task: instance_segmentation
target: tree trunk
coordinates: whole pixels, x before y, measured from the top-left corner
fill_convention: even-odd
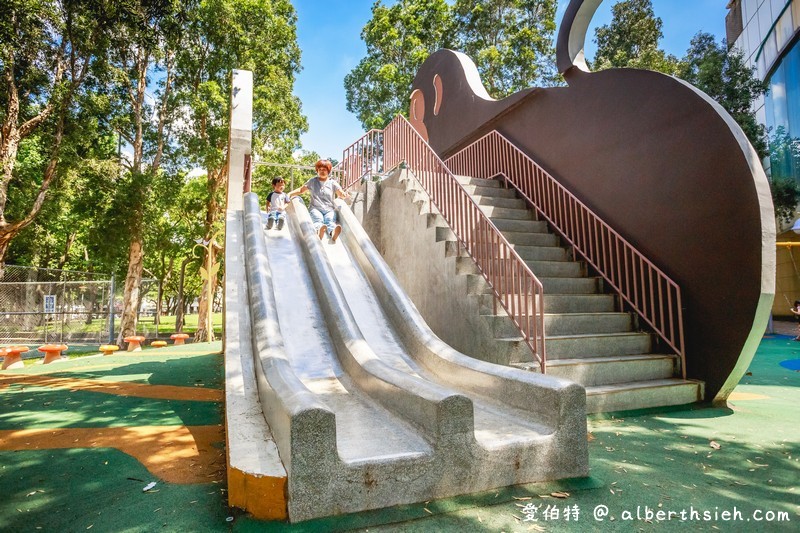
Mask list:
[[[62,270],[66,264],[69,258],[69,253],[74,242],[77,236],[77,232],[73,232],[69,234],[65,243],[64,253],[62,255],[59,259],[57,266],[57,270]]]
[[[195,342],[211,342],[215,340],[212,323],[210,332],[206,326],[209,313],[213,311],[213,295],[216,290],[216,284],[217,276],[213,275],[204,281],[199,299],[198,318],[198,326],[195,338]],[[212,254],[210,262],[212,265],[217,262],[214,260],[216,253],[213,243],[208,248],[204,258],[204,268],[207,268],[209,264],[208,253]],[[211,291],[212,297],[210,302],[208,297],[209,287],[208,283],[211,283]]]
[[[154,319],[154,324],[158,327],[160,324],[160,320],[162,309],[162,303],[164,280],[158,280],[157,294],[157,298]]]
[[[136,333],[140,287],[143,269],[143,244],[141,236],[135,235],[131,241],[129,251],[129,263],[125,283],[123,302],[123,307],[119,335],[117,340],[117,344],[122,344],[124,338]]]
[[[5,257],[11,242],[18,232],[11,229],[7,229],[0,227],[0,263],[4,268],[5,262]]]
[[[88,299],[85,305],[87,317],[86,317],[85,325],[89,325],[93,322],[93,317],[97,295],[97,286],[94,282],[93,272],[94,270],[94,265],[90,263],[87,270],[88,272],[87,281],[89,282],[88,287]],[[84,258],[88,263],[88,251],[84,248]]]
[[[192,259],[192,257],[187,257],[182,261],[180,273],[176,309],[176,332],[181,333],[183,328],[185,312],[184,291],[185,270],[187,265]]]

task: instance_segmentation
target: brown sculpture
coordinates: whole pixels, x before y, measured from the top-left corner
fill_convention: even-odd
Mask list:
[[[558,65],[569,86],[527,89],[502,100],[492,100],[479,81],[476,67],[465,55],[448,50],[437,51],[422,65],[413,83],[412,122],[443,160],[492,130],[496,129],[542,166],[679,284],[683,292],[687,377],[706,381],[706,399],[723,402],[746,370],[765,329],[774,295],[775,249],[775,222],[769,187],[758,157],[739,126],[721,107],[696,88],[676,78],[648,70],[614,69],[592,73],[585,67],[582,48],[588,24],[601,0],[573,0],[568,7],[557,38]]]

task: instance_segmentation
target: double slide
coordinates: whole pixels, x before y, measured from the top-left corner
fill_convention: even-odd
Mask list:
[[[236,301],[226,299],[226,304],[246,320],[259,401],[286,474],[287,513],[292,521],[422,501],[529,482],[587,475],[588,469],[584,388],[568,381],[474,360],[445,345],[427,326],[348,207],[341,202],[338,215],[344,229],[338,243],[318,238],[303,202],[292,201],[283,230],[265,230],[256,194],[245,194],[242,224],[230,226],[241,228],[246,280]]]

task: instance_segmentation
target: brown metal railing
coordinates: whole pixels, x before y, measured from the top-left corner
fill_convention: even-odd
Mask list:
[[[245,154],[244,159],[244,170],[243,189],[243,193],[251,192],[252,182],[252,159],[250,154]]]
[[[546,362],[543,311],[543,287],[532,271],[441,160],[404,117],[398,116],[382,131],[372,130],[343,152],[346,188],[368,172],[378,172],[396,167],[402,162],[406,163],[466,250],[473,258],[494,292],[494,308],[496,313],[498,301],[518,327],[544,373]]]
[[[680,357],[683,377],[686,377],[682,304],[680,287],[655,265],[536,163],[497,131],[493,131],[446,160],[446,164],[453,172],[480,178],[491,178],[501,176],[532,204],[539,213],[620,295],[657,333]]]
[[[383,172],[384,167],[383,163],[384,135],[383,130],[372,129],[343,151],[343,157],[338,166],[344,171],[343,181],[340,182],[343,188],[347,189],[368,174],[375,174]]]
[[[316,176],[315,166],[279,163],[266,161],[258,161],[251,165],[257,167],[270,167],[283,169],[286,171],[281,175],[286,181],[290,191],[301,186],[308,180]],[[335,165],[328,176],[343,185],[344,172],[339,165]],[[251,189],[255,187],[256,191],[260,187],[268,186],[269,184],[264,184],[263,176],[258,176],[252,180]],[[251,192],[249,190],[244,192]]]

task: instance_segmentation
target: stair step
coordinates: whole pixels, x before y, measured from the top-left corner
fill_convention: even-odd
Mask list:
[[[585,272],[584,263],[577,261],[534,261],[530,260],[525,262],[537,278],[578,278],[584,276]]]
[[[615,311],[615,296],[610,294],[602,294],[576,295],[572,294],[562,295],[549,295],[545,293],[544,298],[544,311],[551,314],[574,313],[602,313]],[[506,304],[516,309],[526,306],[532,311],[533,295],[504,294],[502,297]]]
[[[464,189],[473,197],[478,196],[504,198],[518,198],[515,190],[509,188],[499,187],[495,185],[491,186],[487,186],[484,184],[471,185],[463,185]]]
[[[495,219],[502,220],[517,220],[530,221],[535,220],[534,214],[529,210],[525,208],[501,207],[490,205],[478,205],[483,213],[494,221]]]
[[[519,210],[525,210],[526,214],[528,212],[527,205],[523,200],[515,197],[511,198],[492,196],[473,196],[473,200],[480,206],[491,206]],[[491,189],[494,190],[503,190],[501,189]]]
[[[605,385],[661,379],[670,379],[675,375],[677,356],[666,354],[639,354],[614,357],[603,357],[548,360],[546,368],[548,374],[572,380],[586,387],[590,386]]]
[[[500,180],[490,179],[476,178],[469,176],[455,175],[456,180],[463,185],[472,185],[484,187],[492,187],[499,188],[503,185]]]
[[[534,358],[529,347],[522,337],[518,335],[519,331],[517,330],[515,335],[496,337],[493,341],[491,352],[481,359],[491,363],[507,366],[519,361],[529,361]]]
[[[560,294],[595,294],[600,292],[601,283],[599,277],[537,277],[543,286],[545,293]]]
[[[503,364],[507,366],[524,362],[532,362],[534,357],[528,345],[520,335],[517,329],[517,335],[503,336],[495,338],[500,353],[502,353]]]
[[[509,338],[520,334],[519,329],[501,306],[499,306],[497,315],[490,312],[486,314],[481,315],[485,320],[489,321],[493,336],[496,338]]]
[[[513,231],[502,231],[503,235],[509,243],[516,245],[543,246],[559,246],[560,241],[557,235],[550,233],[537,232],[533,233]]]
[[[547,313],[557,314],[566,313],[583,313],[614,312],[616,297],[611,294],[544,294],[544,311]]]
[[[492,223],[502,232],[515,232],[534,233],[549,234],[549,230],[546,222],[533,219],[525,220],[497,218],[492,218]]]
[[[652,339],[650,333],[634,332],[578,335],[550,336],[545,329],[546,335],[545,341],[548,359],[592,358],[597,357],[641,354],[650,352],[652,345]]]
[[[468,294],[492,294],[493,292],[491,287],[482,274],[466,274],[467,278],[467,290]]]
[[[601,313],[545,313],[544,317],[545,331],[547,336],[560,336],[564,335],[614,333],[630,332],[632,328],[632,317],[629,313],[621,312],[603,312]]]
[[[653,380],[617,384],[601,385],[586,387],[587,401],[587,413],[619,411],[652,407],[689,404],[704,400],[704,383],[697,381],[674,378],[673,379]]]
[[[565,249],[557,246],[538,246],[516,245],[512,245],[513,248],[522,259],[528,261],[567,261],[567,253]]]

